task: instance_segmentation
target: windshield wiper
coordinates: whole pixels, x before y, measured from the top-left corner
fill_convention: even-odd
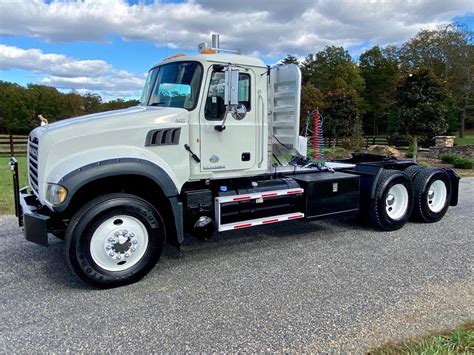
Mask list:
[[[156,102],[149,105],[150,106],[155,106],[166,105],[166,103],[164,102]]]

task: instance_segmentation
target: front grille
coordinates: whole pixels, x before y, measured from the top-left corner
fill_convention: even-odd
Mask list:
[[[39,143],[38,138],[30,136],[29,141],[28,157],[29,175],[29,183],[33,190],[39,193],[38,184],[38,155],[39,149],[38,151]]]

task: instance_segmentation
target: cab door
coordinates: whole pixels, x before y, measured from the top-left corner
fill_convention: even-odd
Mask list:
[[[221,126],[226,112],[226,107],[224,98],[225,84],[225,72],[222,65],[214,65],[209,68],[207,75],[207,86],[200,112],[200,144],[201,172],[223,172],[244,170],[252,168],[256,162],[256,144],[257,140],[255,86],[255,76],[253,71],[239,68],[238,93],[239,104],[246,107],[247,113],[243,119],[235,119],[229,111],[225,123],[225,129],[218,131],[215,126]]]

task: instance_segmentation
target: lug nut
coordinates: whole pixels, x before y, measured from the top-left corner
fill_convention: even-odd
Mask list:
[[[119,253],[116,257],[117,260],[120,260],[121,259],[121,255]]]
[[[131,254],[128,252],[127,252],[124,254],[125,258],[130,257]]]
[[[117,238],[120,234],[117,230],[114,234]]]
[[[112,251],[110,251],[108,255],[112,257],[116,254]]]
[[[111,244],[107,244],[106,247],[107,250],[109,250],[113,247],[112,246]]]
[[[129,234],[130,239],[131,238],[134,238],[135,236],[133,232]]]
[[[133,252],[136,251],[136,247],[134,246],[132,247],[131,248],[132,253]]]
[[[115,239],[113,237],[109,237],[108,240],[109,242],[113,242]]]
[[[137,239],[133,239],[132,242],[134,245],[138,244],[138,240]]]
[[[128,233],[127,229],[126,231],[125,229],[122,233],[123,235],[127,235]]]

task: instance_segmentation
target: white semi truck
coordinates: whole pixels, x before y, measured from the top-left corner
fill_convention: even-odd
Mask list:
[[[295,64],[269,67],[257,58],[231,53],[220,48],[214,36],[213,45],[199,44],[199,54],[191,56],[178,55],[164,60],[149,71],[139,106],[126,109],[67,119],[35,128],[28,137],[28,171],[29,187],[19,189],[17,162],[13,157],[10,164],[14,174],[16,213],[27,240],[48,246],[48,233],[65,240],[65,254],[70,267],[81,279],[98,287],[116,287],[137,281],[156,265],[165,243],[180,247],[185,233],[208,239],[213,233],[293,220],[309,221],[329,217],[357,214],[370,221],[378,228],[389,231],[399,229],[412,217],[428,223],[440,220],[450,205],[457,205],[459,178],[452,170],[420,167],[411,161],[363,154],[342,161],[313,164],[307,159],[299,159],[300,163],[286,163],[289,155],[306,156],[307,139],[299,136],[301,73]]]

